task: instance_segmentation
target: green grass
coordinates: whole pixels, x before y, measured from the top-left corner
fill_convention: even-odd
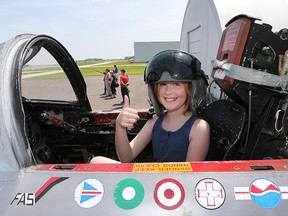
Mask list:
[[[33,73],[44,72],[59,70],[60,68],[60,66],[55,66],[53,67],[43,67],[33,68],[29,68],[29,67],[24,69],[23,72],[30,73],[31,73],[35,72]]]
[[[125,61],[118,61],[116,62],[108,62],[107,64],[97,65],[85,68],[81,68],[82,64],[83,65],[81,62],[81,66],[78,62],[77,65],[81,67],[80,68],[79,68],[83,76],[100,76],[104,75],[100,72],[104,72],[107,68],[111,70],[113,70],[114,64],[117,65],[119,73],[120,75],[120,71],[122,68],[125,69],[127,74],[130,75],[139,74],[143,74],[144,72],[145,66],[146,68],[147,63],[136,63]],[[100,62],[91,62],[87,64],[84,64],[87,65],[96,64]]]
[[[77,64],[83,76],[103,76],[103,72],[108,68],[108,69],[113,70],[114,65],[117,65],[119,73],[120,76],[120,71],[122,68],[126,70],[127,75],[142,74],[144,73],[144,70],[147,64],[148,63],[137,63],[126,61],[122,60],[124,61],[110,61],[105,63],[105,61],[89,62],[77,62]],[[59,70],[59,66],[58,68],[54,67],[45,67],[41,68],[31,69],[27,68],[25,69],[25,73],[32,73],[47,72],[55,70]],[[59,74],[53,74],[30,78],[28,79],[58,79],[63,78],[66,76],[62,73],[57,73]],[[84,66],[89,66],[87,65],[92,65],[89,67],[81,67]],[[100,65],[95,65],[93,64],[98,64],[101,63]]]

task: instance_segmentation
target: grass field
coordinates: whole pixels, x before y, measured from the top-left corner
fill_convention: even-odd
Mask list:
[[[142,74],[144,73],[144,70],[147,64],[148,63],[137,63],[126,61],[122,60],[124,61],[109,61],[87,62],[76,62],[83,76],[103,76],[103,73],[107,68],[113,71],[114,65],[117,65],[120,76],[120,71],[122,68],[126,70],[127,75]],[[42,67],[30,67],[24,68],[23,73],[24,74],[36,74],[40,75],[41,73],[44,75],[31,77],[28,79],[58,79],[66,77],[67,76],[63,73],[54,73],[53,75],[53,70],[54,71],[60,70],[62,71],[59,66],[46,66]],[[48,72],[52,72],[50,75]]]
[[[84,62],[77,63],[83,76],[100,76],[104,75],[100,72],[104,72],[106,68],[113,70],[114,65],[116,65],[118,67],[119,75],[122,68],[126,70],[126,72],[128,75],[139,74],[143,74],[144,72],[145,66],[146,68],[147,63],[137,63],[125,61],[111,61],[106,64],[104,63],[106,62],[88,62],[82,63]],[[86,65],[91,65],[93,66],[85,67],[81,67],[84,66],[88,66]],[[99,63],[101,63],[101,65],[96,65]]]

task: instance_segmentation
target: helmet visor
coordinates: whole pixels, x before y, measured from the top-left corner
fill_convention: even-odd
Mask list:
[[[199,61],[194,57],[184,52],[180,51],[165,51],[155,55],[147,66],[145,72],[146,76],[145,77],[145,82],[149,84],[160,82],[178,81],[187,82],[199,78],[201,69],[201,65]]]

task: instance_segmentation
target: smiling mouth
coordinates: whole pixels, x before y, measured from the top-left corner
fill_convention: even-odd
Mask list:
[[[177,98],[165,98],[165,101],[170,102],[176,101]]]

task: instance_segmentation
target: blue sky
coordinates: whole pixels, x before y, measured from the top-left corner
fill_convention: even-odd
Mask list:
[[[48,0],[44,1],[34,0],[0,0],[0,24],[1,28],[0,43],[1,43],[19,34],[24,33],[47,34],[54,37],[64,45],[76,60],[95,57],[108,58],[123,58],[134,54],[134,42],[147,41],[178,41],[180,38],[182,22],[188,0],[75,0]],[[214,0],[223,26],[230,18],[240,13],[246,13],[261,18],[263,22],[267,22],[277,28],[288,27],[287,21],[288,17],[287,13],[288,3],[286,0],[276,0],[272,1],[264,0]]]
[[[1,28],[0,41],[3,42],[18,34],[23,33],[47,34],[55,38],[65,46],[75,59],[80,59],[93,57],[112,58],[122,58],[126,56],[132,56],[134,53],[134,42],[145,41],[178,41],[180,38],[181,26],[185,10],[188,0],[144,0],[142,1],[134,0],[48,0],[44,1],[34,0],[0,0],[0,18]]]

